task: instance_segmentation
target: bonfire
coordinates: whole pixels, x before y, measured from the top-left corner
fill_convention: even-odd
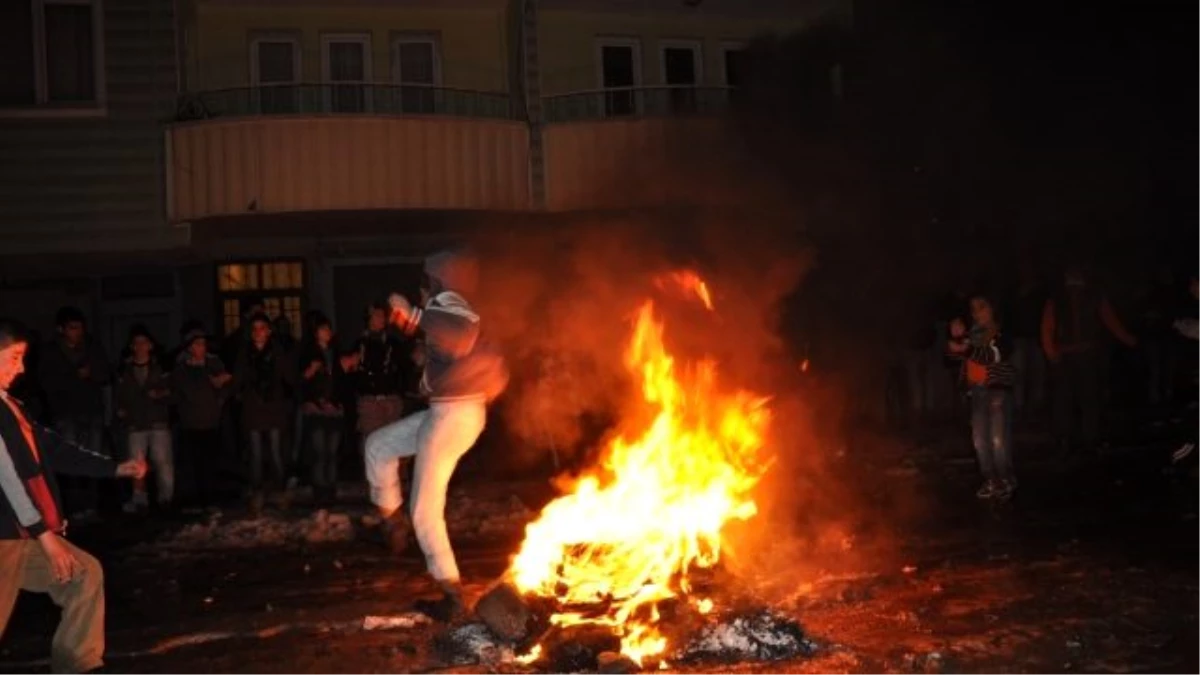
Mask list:
[[[662,629],[660,607],[664,601],[687,602],[700,614],[712,610],[712,600],[694,591],[689,579],[697,570],[716,566],[722,553],[722,531],[730,522],[751,519],[758,511],[751,492],[770,463],[763,450],[770,417],[765,396],[721,387],[715,362],[679,363],[664,346],[664,324],[651,300],[638,310],[624,361],[639,386],[647,425],[615,437],[604,450],[596,467],[578,478],[527,527],[525,539],[509,570],[509,581],[524,595],[553,600],[552,626],[589,624],[606,628],[619,638],[621,653],[639,665],[661,661],[672,647]],[[695,273],[681,272],[660,278],[658,286],[684,289],[710,312],[714,308],[707,284]]]

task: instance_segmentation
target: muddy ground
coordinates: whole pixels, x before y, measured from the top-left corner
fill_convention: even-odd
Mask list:
[[[948,431],[919,443],[883,434],[860,434],[841,461],[852,467],[865,500],[876,505],[875,516],[847,530],[845,564],[826,554],[824,568],[806,564],[805,543],[792,544],[798,572],[747,580],[768,603],[798,620],[819,648],[814,656],[784,662],[711,664],[688,669],[730,672],[1198,672],[1196,481],[1164,475],[1164,445],[1118,447],[1101,457],[1070,462],[1036,449],[1021,454],[1019,496],[1005,507],[983,504],[974,498],[975,468],[960,431]],[[103,559],[107,574],[109,665],[117,672],[346,672],[479,671],[480,666],[451,668],[431,649],[437,626],[411,623],[411,602],[431,591],[416,557],[396,561],[360,531],[360,500],[353,493],[328,515],[315,517],[305,509],[250,525],[235,511],[182,526],[113,519],[76,537]],[[551,494],[542,481],[499,484],[468,481],[456,487],[450,522],[463,570],[476,591],[502,571],[520,536],[521,523]],[[56,612],[42,597],[23,596],[0,648],[0,670],[43,670]],[[382,617],[394,626],[366,631],[366,617]],[[789,559],[773,551],[773,564]],[[921,508],[893,508],[917,502]]]

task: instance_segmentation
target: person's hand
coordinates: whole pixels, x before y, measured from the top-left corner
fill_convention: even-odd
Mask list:
[[[391,317],[393,322],[400,323],[406,321],[412,312],[412,306],[409,300],[405,297],[397,293],[394,293],[389,296],[388,302],[391,309]]]
[[[162,389],[152,389],[149,393],[150,398],[153,400],[158,400],[169,397],[169,391]]]
[[[125,419],[127,416],[127,412],[123,409],[119,409],[116,411],[116,415],[118,419]]]
[[[966,352],[968,349],[968,342],[961,340],[951,340],[948,345],[950,352],[958,354]]]
[[[86,380],[90,378],[91,372],[90,366],[85,365],[77,369],[78,378]]]
[[[120,478],[130,478],[136,480],[140,480],[145,477],[148,469],[145,459],[135,459],[129,460],[118,465],[116,472],[116,476]]]
[[[323,368],[324,364],[320,361],[313,361],[308,367],[305,372],[305,378],[310,379],[313,377]]]
[[[955,318],[949,325],[951,336],[955,338],[962,338],[966,333],[966,326],[962,319]]]
[[[232,375],[228,373],[222,373],[209,378],[214,388],[221,388],[232,379]]]
[[[75,557],[62,539],[54,532],[48,531],[41,534],[38,539],[40,545],[49,562],[52,573],[56,582],[62,584],[68,583],[83,571],[83,566]]]

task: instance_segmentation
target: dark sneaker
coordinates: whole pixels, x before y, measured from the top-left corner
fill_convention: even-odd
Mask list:
[[[996,482],[988,480],[983,484],[976,493],[976,496],[981,499],[989,499],[995,497],[997,494],[998,486]]]
[[[420,612],[439,622],[451,624],[461,622],[467,618],[468,612],[464,603],[460,586],[456,584],[443,587],[443,596],[436,600],[418,600],[415,604],[415,609]]]

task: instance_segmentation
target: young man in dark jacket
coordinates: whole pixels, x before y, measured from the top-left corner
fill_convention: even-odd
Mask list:
[[[132,461],[118,465],[105,456],[90,452],[31,421],[18,401],[7,395],[13,382],[23,371],[27,339],[14,321],[0,318],[0,485],[4,498],[0,508],[0,620],[0,635],[6,627],[20,591],[47,593],[63,613],[52,641],[51,664],[53,672],[87,672],[101,667],[104,650],[104,602],[103,573],[98,560],[65,540],[66,523],[58,496],[55,472],[96,478],[117,477],[141,478],[145,472],[145,462]]]
[[[59,309],[56,320],[58,336],[42,350],[38,373],[57,431],[69,440],[97,452],[102,452],[105,422],[104,390],[112,380],[110,367],[101,347],[88,333],[83,313],[73,306]],[[80,519],[94,514],[98,506],[98,495],[94,481],[82,478],[65,481],[68,506]]]
[[[344,411],[338,395],[338,388],[342,375],[339,356],[333,344],[334,333],[331,322],[325,316],[314,320],[312,335],[301,351],[301,358],[303,401],[301,408],[303,419],[303,434],[308,440],[312,455],[311,477],[316,499],[319,504],[331,504],[336,497],[338,454],[344,425]]]
[[[198,328],[184,335],[184,343],[170,375],[170,385],[179,423],[179,453],[182,463],[191,468],[192,488],[198,503],[207,507],[215,496],[217,476],[222,446],[219,428],[223,406],[232,376],[217,355],[209,353],[206,334]]]
[[[240,355],[234,376],[235,386],[242,399],[242,424],[248,438],[250,454],[251,506],[253,511],[260,511],[264,503],[266,485],[263,478],[263,462],[269,461],[272,473],[270,489],[285,490],[285,469],[282,447],[284,431],[291,424],[291,390],[297,382],[291,361],[272,337],[271,322],[265,314],[258,314],[250,320],[250,340]],[[288,500],[284,493],[284,507]]]
[[[123,422],[126,432],[128,456],[132,459],[149,460],[152,465],[157,489],[156,499],[160,508],[169,508],[173,502],[175,483],[175,467],[171,437],[169,403],[170,393],[168,377],[155,354],[155,343],[144,326],[136,326],[131,332],[129,347],[130,355],[124,363],[118,376],[116,390],[117,417]],[[135,482],[133,498],[126,506],[126,511],[131,513],[145,510],[149,504],[144,482]]]
[[[421,388],[429,400],[429,408],[411,415],[372,434],[366,439],[366,460],[372,500],[385,520],[394,550],[404,548],[411,527],[426,558],[428,570],[445,595],[426,610],[437,618],[449,619],[463,612],[460,576],[444,519],[448,483],[459,460],[476,442],[486,423],[486,406],[507,384],[508,372],[501,355],[480,339],[480,318],[464,297],[475,289],[477,270],[474,260],[460,254],[444,253],[431,256],[424,264],[431,296],[423,308],[413,308],[403,296],[391,296],[392,321],[410,336],[420,329],[425,338],[426,362]],[[403,510],[397,460],[402,457],[415,457],[411,505],[411,525]]]

